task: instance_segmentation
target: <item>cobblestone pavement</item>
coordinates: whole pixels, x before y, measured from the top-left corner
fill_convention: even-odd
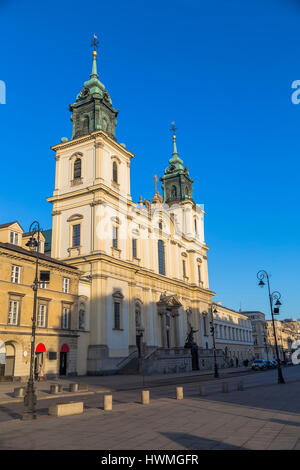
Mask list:
[[[146,449],[156,450],[163,449],[186,449],[191,450],[214,449],[300,449],[300,402],[299,398],[300,386],[298,367],[292,371],[285,371],[285,375],[289,376],[290,382],[284,385],[266,385],[248,388],[243,391],[233,391],[233,381],[229,394],[211,390],[206,397],[200,397],[197,384],[184,385],[184,399],[180,401],[174,399],[174,386],[162,387],[151,390],[151,405],[142,405],[138,403],[139,391],[118,392],[120,397],[114,396],[113,411],[107,412],[102,411],[102,397],[98,394],[80,396],[85,404],[84,414],[66,417],[55,418],[47,415],[48,400],[42,400],[44,408],[40,408],[38,419],[32,422],[24,422],[18,419],[11,419],[0,423],[0,449],[81,449],[85,450]],[[266,377],[268,373],[255,376]],[[11,413],[19,414],[11,408]],[[274,374],[268,376],[275,378]]]

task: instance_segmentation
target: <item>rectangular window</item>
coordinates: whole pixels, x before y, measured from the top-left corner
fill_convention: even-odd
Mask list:
[[[205,314],[203,317],[203,319],[204,335],[204,336],[208,336],[208,331],[207,318]]]
[[[115,226],[113,226],[113,248],[118,248],[118,228]]]
[[[186,264],[185,260],[182,261],[183,269],[183,276],[185,279],[186,275]]]
[[[121,329],[120,314],[120,303],[118,302],[114,302],[114,329]]]
[[[9,301],[8,324],[11,325],[16,325],[18,324],[19,308],[19,301],[14,300],[10,300],[12,301]]]
[[[40,304],[38,308],[37,325],[37,327],[45,327],[46,325],[46,324],[47,306],[44,304]]]
[[[16,232],[10,232],[10,243],[13,244],[18,245],[19,243],[19,234]]]
[[[61,325],[62,329],[69,329],[70,327],[70,308],[68,307],[63,307],[62,316],[62,320]]]
[[[201,281],[201,268],[199,264],[198,266],[198,281],[199,285]]]
[[[69,291],[70,279],[68,278],[63,278],[63,292],[65,293],[69,293]]]
[[[133,238],[132,241],[132,254],[133,258],[136,258],[137,256],[137,240]]]
[[[76,224],[78,225],[73,225],[72,243],[72,246],[75,247],[80,246],[80,224]]]
[[[14,283],[20,283],[20,272],[21,268],[18,266],[14,265],[12,267],[11,278],[11,282]]]
[[[159,274],[165,275],[165,259],[164,244],[162,240],[159,240],[158,243],[158,262]]]

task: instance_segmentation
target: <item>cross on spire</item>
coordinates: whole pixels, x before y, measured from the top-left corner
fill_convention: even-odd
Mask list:
[[[158,191],[157,190],[157,184],[158,178],[156,174],[155,174],[153,178],[154,178],[155,182],[155,193],[156,195]]]
[[[169,129],[173,132],[174,136],[177,129],[175,126],[175,122],[171,122],[171,128]]]
[[[94,35],[93,33],[93,37],[91,43],[91,47],[92,47],[95,52],[97,47],[98,49],[99,43],[98,38],[95,33]]]

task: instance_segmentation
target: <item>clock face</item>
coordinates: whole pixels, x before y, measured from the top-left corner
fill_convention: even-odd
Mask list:
[[[89,92],[88,88],[83,88],[83,89],[80,94],[82,98],[83,97],[86,97],[89,93]]]

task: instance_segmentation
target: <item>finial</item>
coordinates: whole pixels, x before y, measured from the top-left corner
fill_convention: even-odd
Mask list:
[[[99,44],[98,38],[94,33],[93,36],[91,43],[91,47],[93,48],[93,52],[96,52],[96,56],[97,55],[96,48],[98,48]]]
[[[171,129],[170,129],[173,133],[173,137],[175,136],[176,139],[176,135],[175,133],[177,129],[175,126],[175,122],[171,122]]]
[[[179,158],[177,149],[176,140],[176,135],[175,133],[177,129],[175,126],[175,122],[173,122],[171,123],[171,127],[170,129],[173,134],[173,150],[172,157],[169,161],[170,164],[175,165],[176,169],[183,169],[182,165],[183,161]]]
[[[91,46],[93,49],[92,56],[93,54],[93,59],[92,74],[89,76],[92,78],[98,78],[97,68],[97,64],[96,60],[97,54],[96,47],[97,49],[99,44],[98,37],[94,34],[91,42]]]

